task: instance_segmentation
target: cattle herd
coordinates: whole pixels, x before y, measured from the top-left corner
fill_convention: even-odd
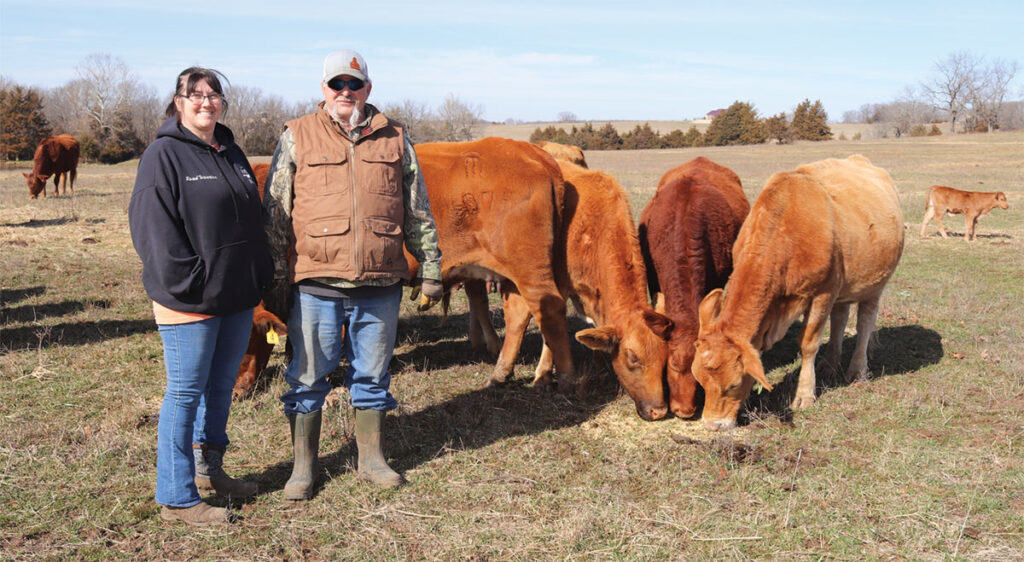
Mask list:
[[[759,355],[782,338],[794,320],[804,320],[799,342],[801,362],[793,408],[805,408],[815,402],[815,361],[827,319],[831,335],[823,363],[838,372],[845,325],[852,305],[857,304],[857,341],[845,379],[863,379],[868,375],[867,350],[883,290],[899,262],[904,244],[904,223],[895,186],[888,173],[861,156],[818,161],[774,174],[751,205],[736,173],[701,156],[666,172],[636,226],[625,191],[611,175],[589,169],[580,148],[552,143],[533,144],[506,139],[488,138],[472,142],[419,144],[416,149],[436,221],[446,291],[465,289],[470,309],[469,337],[473,347],[486,349],[496,360],[488,384],[503,384],[510,376],[531,318],[544,338],[533,383],[542,388],[556,381],[559,391],[579,390],[570,349],[566,302],[572,301],[594,326],[575,333],[576,341],[609,355],[614,372],[644,420],[695,417],[703,389],[702,423],[711,431],[734,428],[740,407],[756,384],[771,391]],[[975,240],[977,219],[996,207],[1008,209],[1005,193],[968,192],[935,185],[929,189],[921,236],[934,218],[943,238],[948,237],[940,219],[946,213],[966,215],[965,240]],[[47,179],[55,175],[54,197],[61,177],[74,193],[79,144],[70,134],[43,139],[35,152],[33,172],[25,175],[31,198],[44,193]],[[235,397],[247,395],[268,363],[277,334],[286,334],[284,323],[260,305],[255,312],[249,347],[236,381]],[[496,334],[487,309],[489,288],[500,292],[505,321],[504,341]],[[262,195],[268,164],[253,166]]]

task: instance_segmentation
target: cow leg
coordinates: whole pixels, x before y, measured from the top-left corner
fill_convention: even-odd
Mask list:
[[[846,376],[848,382],[861,381],[867,380],[869,376],[868,363],[868,348],[871,336],[875,328],[881,295],[881,291],[877,296],[868,299],[859,303],[857,313],[857,343]]]
[[[943,214],[938,212],[935,216],[935,221],[938,228],[940,234],[944,239],[948,239],[947,233],[943,226],[942,219]]]
[[[816,376],[814,363],[821,340],[822,333],[833,302],[833,295],[826,294],[815,297],[805,317],[805,325],[801,335],[801,364],[796,392],[792,405],[793,410],[811,406],[815,400]]]
[[[59,185],[60,181],[61,173],[58,173],[54,175],[54,197],[58,197],[59,195]]]
[[[481,280],[471,280],[463,284],[468,298],[470,311],[470,319],[469,338],[473,349],[480,349],[485,347],[491,358],[497,358],[502,344],[494,329],[489,316],[489,305],[487,293],[486,282]]]
[[[535,372],[533,383],[535,386],[539,385],[547,385],[551,383],[553,370],[553,354],[550,348],[545,341],[543,344],[541,354]]]
[[[925,237],[927,227],[929,223],[936,215],[934,206],[928,206],[926,213],[922,221],[922,225],[920,235],[921,237]]]
[[[545,344],[550,347],[553,358],[554,367],[559,376],[559,391],[565,393],[575,390],[576,378],[569,343],[566,301],[559,296],[557,292],[552,291],[534,300],[527,300],[531,305],[531,311],[541,330]]]
[[[845,334],[845,329],[849,315],[850,303],[836,303],[833,306],[830,316],[830,339],[826,347],[824,361],[837,380],[841,370],[841,364],[842,344]]]
[[[77,173],[77,169],[73,169],[69,172],[70,174],[70,190],[73,195],[74,187],[74,182],[76,181]]]
[[[972,241],[976,238],[975,231],[979,216],[975,215],[965,214],[965,237],[968,242]]]
[[[505,322],[505,336],[503,344],[490,379],[488,385],[504,384],[512,374],[515,361],[519,353],[524,336],[530,320],[530,310],[525,300],[516,292],[510,291],[502,293]]]

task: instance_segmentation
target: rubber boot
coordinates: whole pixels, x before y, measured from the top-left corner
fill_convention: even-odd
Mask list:
[[[210,506],[204,502],[201,502],[192,506],[185,508],[163,506],[160,513],[161,520],[170,521],[181,521],[194,526],[221,525],[230,523],[230,517],[228,511],[224,508]]]
[[[194,480],[198,489],[205,492],[214,491],[221,497],[244,498],[254,495],[259,491],[256,483],[239,480],[230,477],[223,471],[223,457],[225,449],[223,446],[205,444],[201,445],[193,444],[193,449],[196,472]]]
[[[320,434],[321,430],[322,410],[304,414],[292,414],[288,415],[294,453],[293,471],[284,488],[285,498],[289,500],[302,501],[310,499],[313,494],[316,477]]]
[[[382,411],[356,408],[355,413],[355,427],[358,455],[358,476],[379,486],[389,488],[394,488],[403,484],[403,478],[389,467],[382,452],[382,427],[386,412]]]

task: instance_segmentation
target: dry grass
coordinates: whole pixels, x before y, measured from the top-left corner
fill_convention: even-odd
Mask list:
[[[788,411],[797,362],[794,333],[764,356],[777,389],[748,402],[748,423],[727,435],[710,435],[692,421],[642,422],[601,361],[575,345],[576,360],[592,383],[583,397],[538,393],[525,385],[539,352],[539,335],[530,332],[512,385],[482,390],[491,363],[471,350],[463,335],[467,308],[460,298],[444,326],[437,315],[403,310],[392,385],[401,407],[388,419],[389,455],[411,484],[394,492],[366,489],[353,476],[352,416],[343,408],[329,408],[321,449],[321,485],[313,502],[285,503],[280,492],[290,467],[287,430],[278,399],[285,385],[276,372],[255,395],[234,405],[229,430],[234,443],[227,460],[231,473],[258,481],[262,494],[236,508],[241,520],[231,528],[199,531],[160,522],[154,501],[156,418],[163,389],[162,356],[127,230],[126,211],[135,165],[83,166],[76,196],[29,201],[19,169],[0,171],[0,531],[2,558],[85,559],[639,559],[1021,559],[1024,551],[1024,306],[1024,134],[968,136],[707,149],[587,153],[591,167],[611,172],[630,192],[638,214],[664,171],[700,154],[737,170],[751,199],[771,173],[819,158],[862,153],[891,172],[900,190],[908,229],[906,252],[883,303],[870,381],[852,386],[825,379],[818,402],[806,411]],[[955,238],[917,237],[926,189],[933,184],[1007,192],[1011,207],[982,219],[978,243],[964,243],[959,217],[946,221]]]

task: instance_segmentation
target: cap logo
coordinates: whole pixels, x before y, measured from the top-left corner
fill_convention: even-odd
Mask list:
[[[350,63],[350,68],[357,70],[361,70],[359,63],[356,57],[353,57]]]

